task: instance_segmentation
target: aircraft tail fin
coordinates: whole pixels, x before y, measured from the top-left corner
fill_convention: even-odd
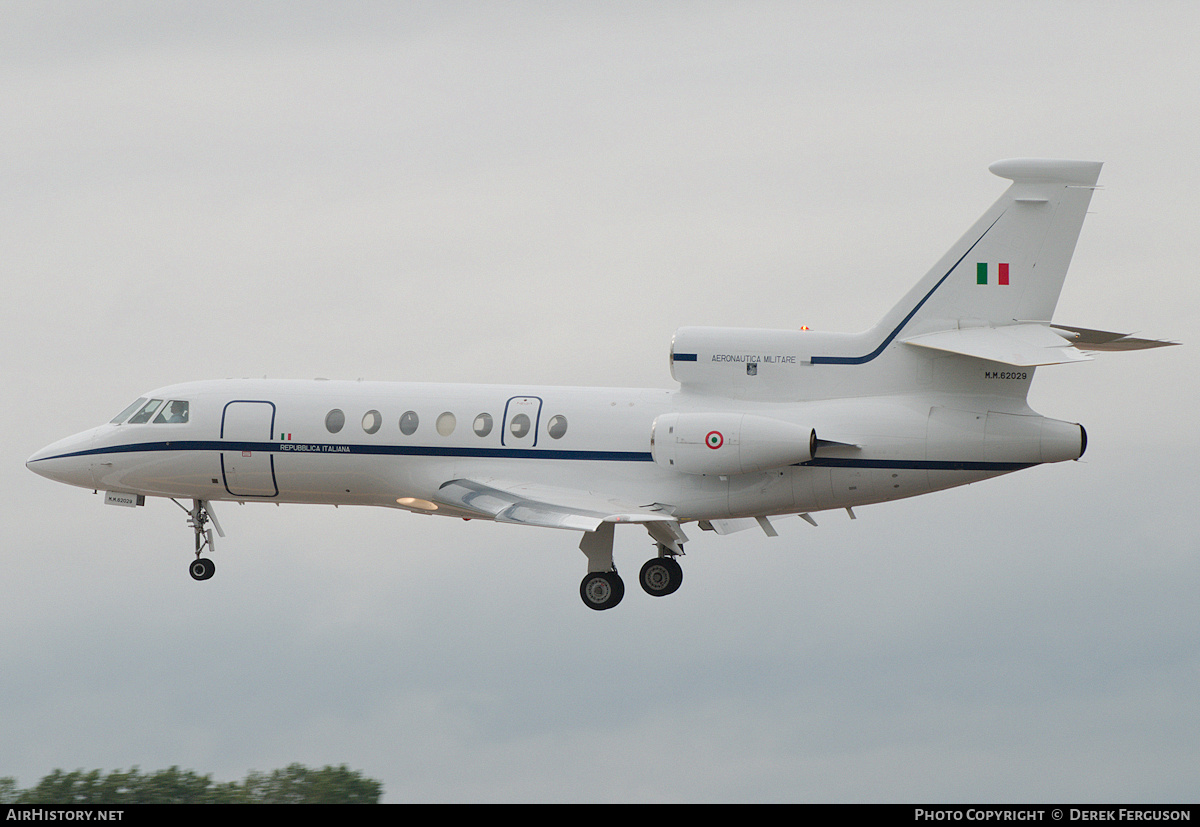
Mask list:
[[[874,329],[885,339],[906,338],[943,331],[1031,322],[1048,323],[1052,317],[1102,165],[1098,162],[1034,159],[1017,159],[994,162],[988,170],[1014,183],[883,320]]]
[[[810,399],[909,392],[913,387],[957,393],[1001,395],[1024,399],[1036,366],[1089,360],[1091,351],[1140,349],[1173,343],[1051,323],[1102,163],[1070,160],[1019,159],[994,162],[988,169],[1013,183],[907,294],[872,329],[856,334],[710,328],[680,328],[671,342],[671,374],[687,391],[750,399]],[[844,366],[849,370],[826,370],[825,366]]]

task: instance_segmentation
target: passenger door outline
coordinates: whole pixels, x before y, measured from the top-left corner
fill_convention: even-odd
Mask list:
[[[270,443],[273,436],[276,410],[274,403],[264,400],[235,400],[227,403],[223,409],[220,434],[221,439],[235,444],[235,449],[222,451],[220,457],[222,476],[226,490],[231,496],[267,498],[274,497],[279,493],[275,475],[274,456]]]

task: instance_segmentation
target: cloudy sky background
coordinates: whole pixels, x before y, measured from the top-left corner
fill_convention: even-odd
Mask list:
[[[1200,537],[1195,336],[1200,60],[1196,3],[199,3],[145,2],[5,2],[0,12],[0,334],[4,354],[0,614],[0,772],[28,785],[55,768],[189,767],[227,781],[291,763],[346,764],[384,782],[387,801],[1194,801],[1200,788],[1200,642],[1197,631]],[[1016,155],[1106,161],[1055,320],[1185,341],[1186,346],[1039,370],[1030,401],[1044,415],[1083,421],[1091,439],[1086,458],[900,503],[777,523],[781,536],[692,534],[681,592],[658,601],[631,587],[618,610],[595,614],[577,596],[585,562],[573,533],[444,520],[381,510],[224,505],[215,579],[199,585],[186,576],[192,541],[182,512],[166,500],[127,510],[30,474],[23,461],[48,442],[106,421],[145,390],[181,380],[249,376],[670,387],[666,350],[675,327],[696,324],[860,331],[874,323],[1005,188],[986,165]],[[642,532],[617,533],[617,565],[634,573],[651,550]]]

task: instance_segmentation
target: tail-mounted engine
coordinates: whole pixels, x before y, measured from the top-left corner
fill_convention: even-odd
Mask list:
[[[734,475],[782,467],[812,460],[817,442],[815,430],[771,418],[747,414],[727,413],[672,413],[658,416],[652,425],[651,450],[653,458],[659,465],[685,474],[718,475]]]

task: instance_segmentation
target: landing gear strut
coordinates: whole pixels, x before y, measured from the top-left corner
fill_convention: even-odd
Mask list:
[[[192,578],[198,581],[210,579],[215,574],[215,565],[211,559],[200,556],[206,547],[210,553],[214,550],[213,532],[214,528],[218,536],[225,537],[208,500],[193,500],[193,507],[189,510],[177,501],[171,500],[188,512],[188,526],[193,529],[195,545],[195,559],[189,566],[189,572]],[[207,527],[211,520],[213,530]]]

